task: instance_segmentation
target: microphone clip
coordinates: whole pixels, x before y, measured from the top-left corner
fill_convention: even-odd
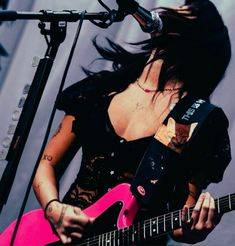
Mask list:
[[[112,9],[112,11],[102,0],[98,0],[98,1],[101,5],[103,7],[108,11],[109,18],[107,20],[99,21],[99,22],[92,20],[89,21],[93,23],[93,24],[102,28],[107,28],[113,24],[115,22],[120,22],[124,20],[125,16],[124,14],[117,10]]]

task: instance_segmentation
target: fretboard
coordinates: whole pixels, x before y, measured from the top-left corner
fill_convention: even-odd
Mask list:
[[[84,239],[83,243],[78,244],[82,245],[113,246],[130,245],[132,244],[142,242],[162,235],[176,229],[181,228],[182,224],[182,209],[175,211],[146,220],[142,222],[139,222],[123,229],[115,230],[91,237]],[[235,193],[214,200],[216,208],[218,214],[223,214],[233,210],[235,210]],[[190,220],[193,210],[193,206],[188,210],[188,214],[186,215],[186,219]]]

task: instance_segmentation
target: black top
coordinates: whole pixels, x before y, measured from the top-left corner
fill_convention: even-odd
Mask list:
[[[101,82],[91,78],[87,78],[67,88],[62,94],[58,103],[58,110],[64,110],[66,114],[73,115],[75,118],[72,131],[76,134],[82,146],[82,160],[80,170],[76,179],[65,196],[63,201],[80,207],[83,209],[93,203],[111,188],[120,183],[127,182],[131,182],[142,157],[152,137],[147,137],[131,141],[127,141],[116,134],[108,116],[108,108],[114,94],[110,95],[102,90]],[[171,197],[174,201],[174,197],[181,201],[176,204],[172,205],[178,208],[183,205],[182,201],[187,195],[187,182],[203,183],[203,189],[212,182],[218,182],[222,180],[224,171],[231,159],[229,139],[227,131],[228,123],[227,119],[224,114],[214,117],[198,132],[198,135],[191,147],[182,159],[184,168],[180,170],[178,175],[179,179],[176,179],[176,187]],[[165,208],[163,204],[156,204],[154,211],[150,211],[140,215],[141,218],[163,213]]]
[[[69,195],[72,203],[84,208],[91,204],[104,194],[111,188],[120,183],[125,182],[131,182],[136,169],[152,137],[147,137],[131,141],[127,141],[123,138],[117,135],[109,119],[108,110],[109,105],[114,95],[110,96],[107,95],[93,94],[94,90],[97,92],[96,88],[92,88],[91,91],[84,91],[83,86],[87,88],[84,83],[86,81],[82,81],[75,84],[65,90],[62,95],[58,105],[59,109],[64,110],[67,114],[72,115],[76,118],[74,122],[72,131],[77,135],[82,146],[82,161],[80,171],[75,181],[66,197],[66,201]],[[78,194],[82,192],[82,197]],[[88,81],[87,86],[90,86]],[[90,194],[88,197],[88,191]]]

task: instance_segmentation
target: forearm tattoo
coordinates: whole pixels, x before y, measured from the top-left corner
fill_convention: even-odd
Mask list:
[[[60,123],[58,128],[54,135],[53,134],[53,138],[57,136],[60,132],[62,128],[62,123]]]
[[[62,225],[65,213],[68,207],[65,205],[63,205],[62,208],[60,216],[57,222],[54,223],[55,229],[57,229]]]
[[[44,154],[42,159],[44,160],[51,161],[52,161],[53,157],[50,155]]]
[[[41,181],[34,187],[35,191],[36,189],[39,197],[41,196],[41,189],[40,188],[42,184],[43,186],[43,181]]]

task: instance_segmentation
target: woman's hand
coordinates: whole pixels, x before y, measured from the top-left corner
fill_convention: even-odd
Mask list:
[[[64,244],[67,243],[71,243],[73,238],[80,239],[91,224],[93,223],[94,219],[89,217],[84,214],[80,208],[66,204],[58,202],[59,201],[53,201],[49,206],[47,209],[46,214],[47,217],[53,225],[59,237]]]
[[[185,205],[182,211],[182,220],[183,224],[182,229],[182,236],[190,243],[195,243],[201,241],[203,241],[207,236],[215,227],[219,222],[221,218],[216,212],[214,199],[213,198],[207,191],[206,193],[202,193],[199,197],[195,206],[192,213],[191,219],[187,221],[187,217],[189,206]]]

